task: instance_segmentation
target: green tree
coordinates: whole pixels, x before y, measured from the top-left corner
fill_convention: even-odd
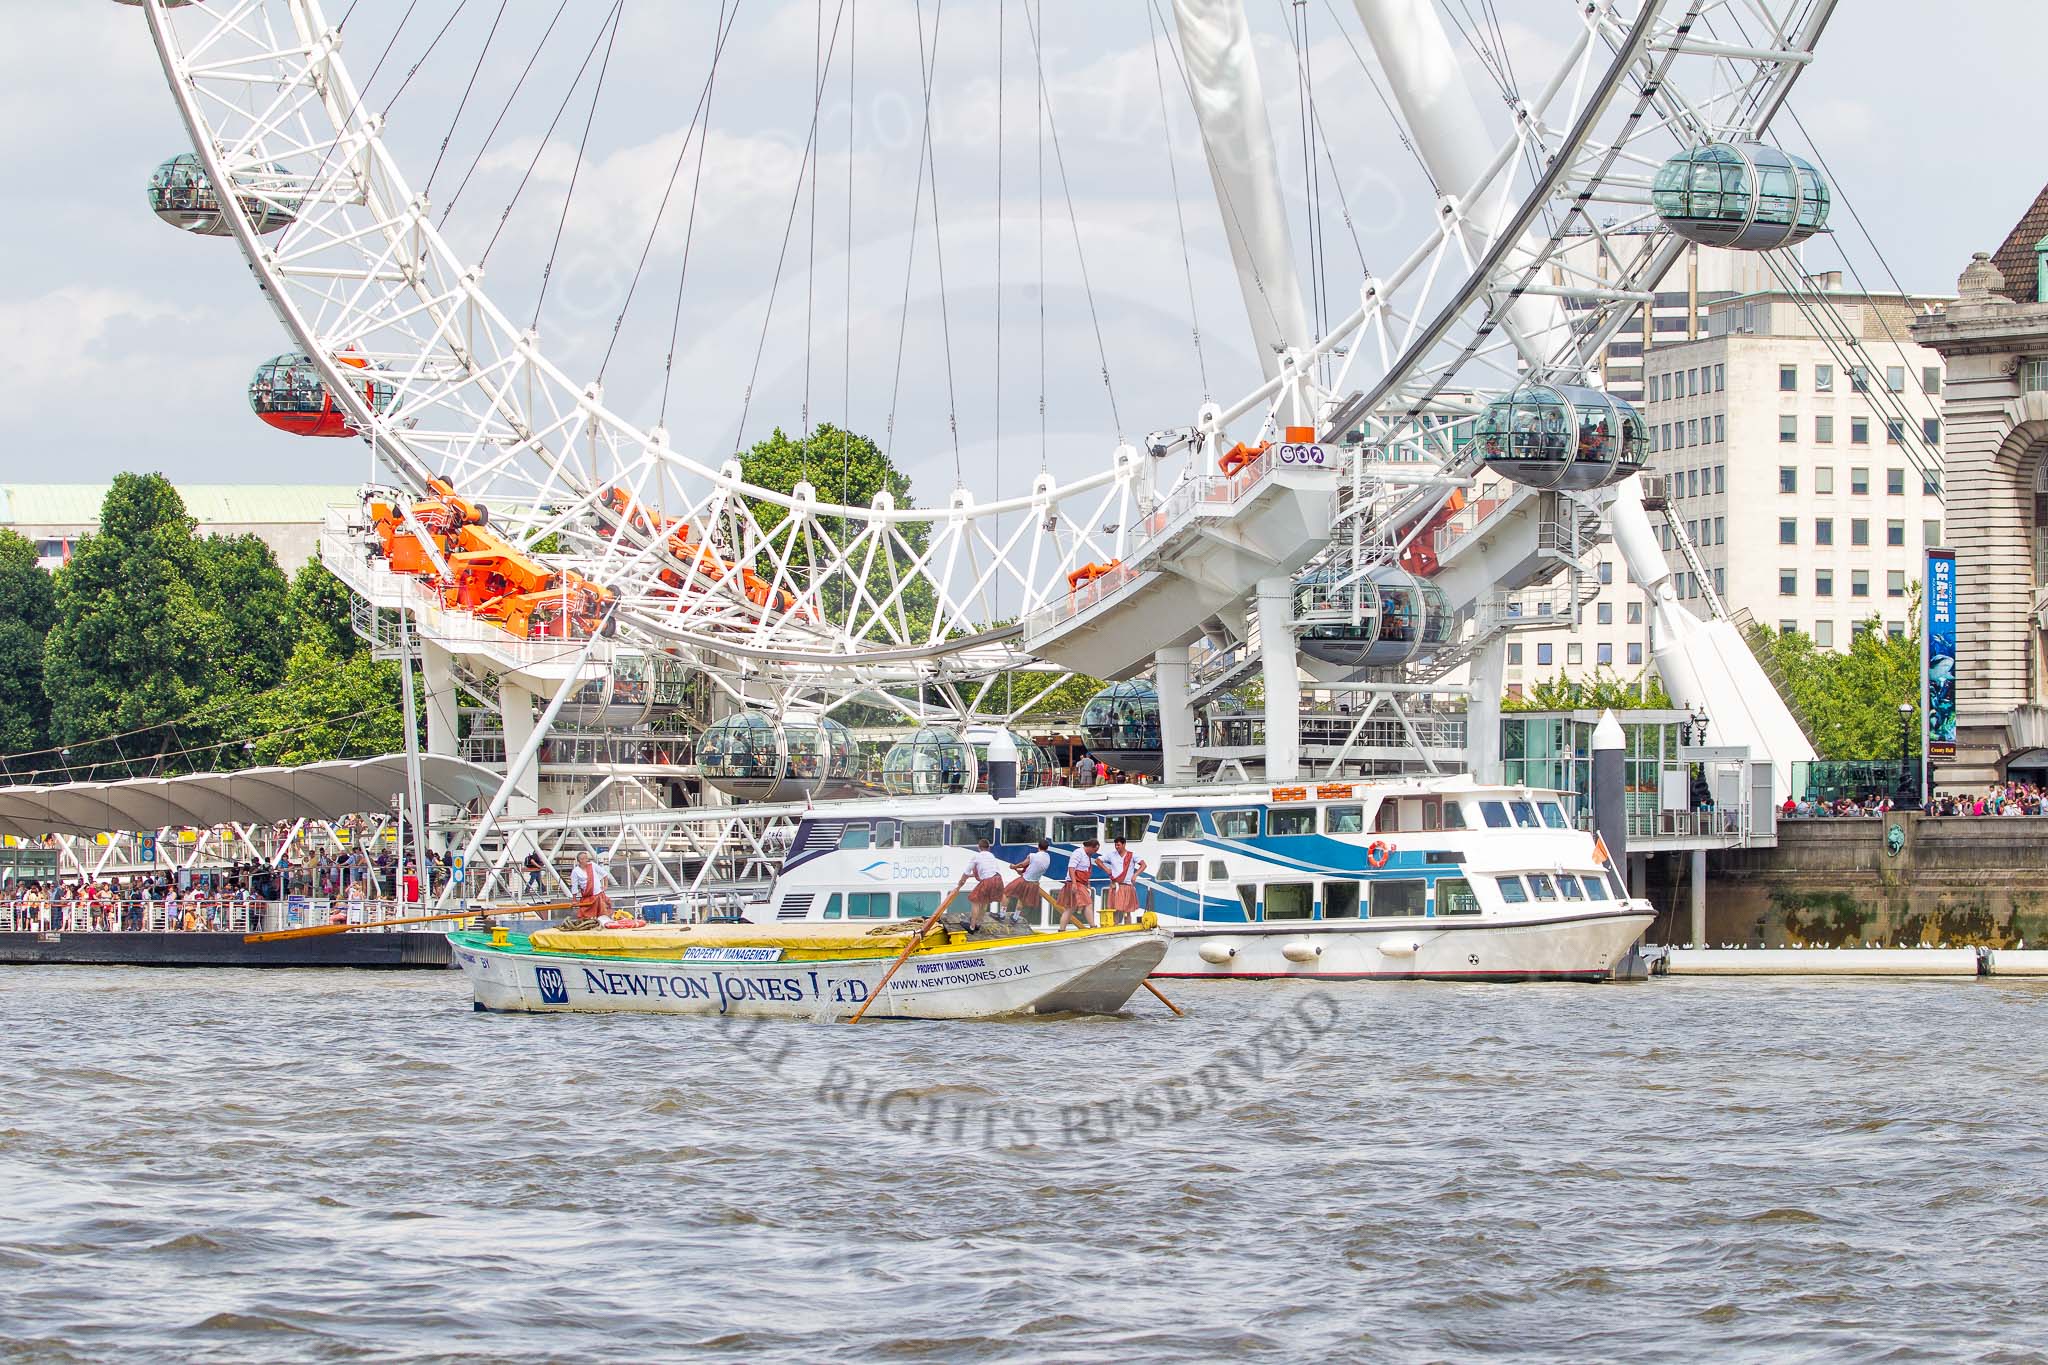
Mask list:
[[[1896,759],[1900,753],[1901,705],[1909,708],[1906,740],[1909,753],[1918,753],[1920,741],[1918,718],[1920,649],[1916,600],[1913,631],[1893,638],[1876,615],[1856,625],[1849,650],[1841,653],[1818,648],[1805,633],[1776,634],[1760,626],[1752,629],[1752,645],[1784,671],[1793,704],[1807,720],[1819,758],[1829,760]]]
[[[361,651],[362,642],[353,629],[351,618],[351,595],[345,585],[315,558],[303,565],[291,581],[288,605],[292,638],[296,643],[313,642],[334,659],[344,660]]]
[[[252,700],[247,713],[254,739],[253,761],[264,766],[291,765],[394,752],[403,747],[403,717],[397,665],[373,660],[365,650],[338,660],[313,640],[301,640],[291,655],[282,683]]]
[[[1559,677],[1538,682],[1519,697],[1509,697],[1503,701],[1503,711],[1542,711],[1626,709],[1669,709],[1673,704],[1658,678],[1645,673],[1624,680],[1603,667],[1587,678],[1578,680]]]
[[[208,580],[192,521],[174,488],[161,474],[117,474],[103,504],[99,531],[76,543],[71,561],[55,574],[55,615],[43,649],[43,688],[50,704],[51,739],[75,745],[107,735],[160,726],[76,759],[130,757],[165,752],[181,746],[176,730],[163,724],[185,717],[209,699],[217,688],[232,632],[202,594]]]
[[[281,678],[294,641],[289,584],[269,546],[252,533],[239,535],[208,537],[198,542],[204,597],[226,626],[226,655],[220,661],[224,684],[245,691],[260,691],[275,685]]]
[[[38,749],[47,734],[49,703],[43,689],[43,642],[54,618],[54,586],[48,573],[39,567],[35,545],[14,531],[0,530],[0,753]]]

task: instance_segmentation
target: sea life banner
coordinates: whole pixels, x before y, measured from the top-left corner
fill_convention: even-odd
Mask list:
[[[1954,758],[1956,751],[1956,563],[1953,551],[1932,549],[1926,555],[1923,681],[1924,752],[1927,758]]]

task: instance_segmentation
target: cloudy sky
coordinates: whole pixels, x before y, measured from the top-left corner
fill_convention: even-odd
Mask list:
[[[534,313],[545,261],[556,260],[539,316],[544,347],[574,375],[595,375],[618,326],[605,386],[613,405],[712,456],[804,419],[841,421],[891,443],[930,503],[957,479],[983,494],[1021,491],[1038,467],[1095,468],[1117,436],[1188,421],[1205,392],[1228,398],[1257,382],[1239,301],[1170,50],[1152,46],[1144,0],[1045,0],[1040,34],[1021,0],[951,0],[933,39],[934,5],[913,0],[742,0],[719,70],[693,227],[688,214],[697,152],[668,191],[709,64],[717,6],[625,0],[612,42],[606,3],[574,0],[545,46],[548,0],[510,0],[461,119],[455,113],[499,6],[491,0],[420,0],[402,31],[399,0],[357,0],[345,51],[375,107],[390,109],[390,139],[415,187],[428,182],[458,250],[475,260],[488,242],[491,293],[519,319]],[[109,0],[17,4],[0,55],[0,176],[15,189],[1,227],[0,330],[12,347],[0,420],[0,475],[16,481],[99,481],[124,468],[159,468],[181,481],[348,482],[365,475],[363,446],[271,433],[248,413],[243,393],[253,365],[288,346],[230,242],[186,237],[150,217],[141,190],[152,167],[186,145],[139,13]],[[1972,0],[1938,9],[1920,0],[1847,0],[1792,104],[1903,286],[1947,292],[1971,251],[1993,247],[2048,177],[2032,133],[2037,56],[2048,33],[2048,9],[2026,0]],[[1333,310],[1355,303],[1361,256],[1382,271],[1412,250],[1429,196],[1367,85],[1351,7],[1312,3],[1304,11],[1327,157],[1318,169]],[[1300,166],[1296,62],[1279,6],[1253,2],[1254,30],[1284,164]],[[1499,3],[1517,78],[1534,82],[1570,18],[1563,0]],[[920,182],[919,14],[927,50],[935,44],[932,132],[941,232],[933,238],[931,181]],[[819,51],[833,52],[821,107],[816,201],[799,184]],[[1843,249],[1875,286],[1886,272],[1839,211]],[[1037,136],[1035,40],[1057,142]],[[495,138],[484,133],[534,53],[540,54]],[[1305,244],[1308,177],[1296,176],[1290,213]],[[610,62],[594,114],[589,97],[608,45]],[[661,397],[672,327],[675,362]]]

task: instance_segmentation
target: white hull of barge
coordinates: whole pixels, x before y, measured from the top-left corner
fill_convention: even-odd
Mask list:
[[[895,956],[761,962],[619,958],[497,950],[457,940],[453,955],[470,982],[476,1010],[516,1012],[611,1012],[827,1020],[852,1016],[872,995]],[[1112,1013],[1120,1011],[1165,954],[1166,941],[1160,932],[1035,937],[922,952],[906,961],[866,1012],[865,1018],[963,1019],[1049,1013]]]
[[[1507,922],[1486,918],[1435,918],[1383,926],[1372,921],[1224,924],[1161,920],[1172,937],[1155,977],[1235,979],[1275,978],[1510,981],[1607,979],[1652,922],[1649,911],[1618,907],[1614,910]]]

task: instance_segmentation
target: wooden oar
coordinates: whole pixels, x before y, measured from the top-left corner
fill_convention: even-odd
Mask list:
[[[340,934],[354,930],[494,916],[512,916],[571,908],[577,902],[556,902],[514,907],[488,907],[426,915],[353,923],[315,925],[284,930],[244,934],[244,943],[255,943]]]
[[[900,955],[892,964],[873,990],[848,1022],[857,1024],[896,972],[923,941],[925,936],[938,921],[952,900],[958,895],[961,888],[957,886],[941,902],[938,907],[920,926]]]

